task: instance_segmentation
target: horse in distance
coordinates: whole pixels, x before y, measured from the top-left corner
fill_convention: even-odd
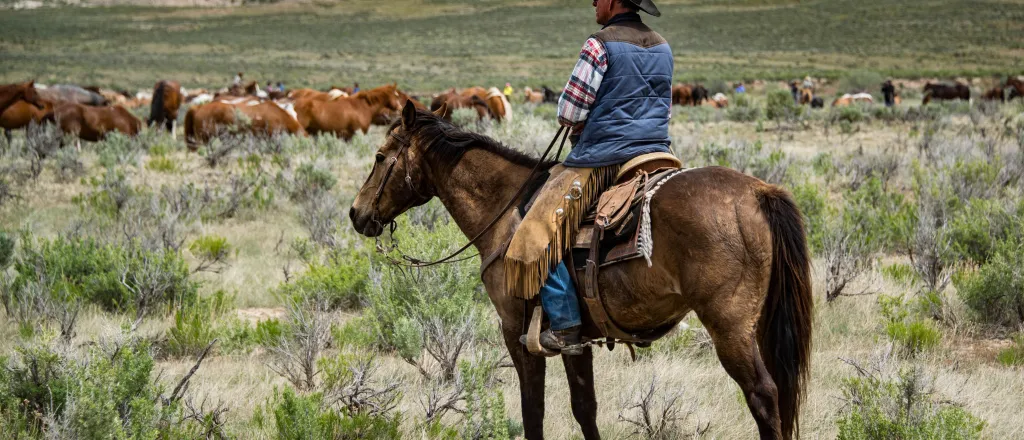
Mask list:
[[[160,80],[154,87],[153,98],[151,102],[150,116],[148,122],[149,126],[156,125],[161,125],[170,132],[173,139],[175,136],[175,128],[179,110],[183,100],[180,83],[169,80]]]
[[[211,139],[224,133],[249,133],[256,136],[269,137],[282,133],[297,135],[305,135],[305,131],[299,123],[293,110],[287,105],[270,102],[245,102],[234,104],[218,101],[190,108],[186,113],[184,124],[184,134],[189,151],[198,151],[200,145],[206,144]]]

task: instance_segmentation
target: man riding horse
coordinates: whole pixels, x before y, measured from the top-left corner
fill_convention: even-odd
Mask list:
[[[558,121],[571,129],[572,150],[563,163],[552,168],[549,177],[510,243],[505,259],[506,290],[514,296],[529,299],[538,295],[551,327],[540,336],[541,346],[568,355],[580,354],[581,313],[575,288],[563,256],[572,245],[582,217],[601,192],[611,185],[623,164],[641,155],[653,153],[669,154],[670,138],[668,132],[672,94],[673,54],[665,39],[642,22],[639,11],[658,17],[661,13],[651,0],[593,0],[597,21],[603,28],[586,40],[575,68],[558,102]]]

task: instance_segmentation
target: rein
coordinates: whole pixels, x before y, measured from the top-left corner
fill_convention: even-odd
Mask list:
[[[464,261],[479,255],[477,254],[457,259],[455,258],[466,251],[495,226],[533,184],[533,180],[546,161],[556,142],[561,136],[561,140],[555,158],[560,157],[569,132],[564,126],[560,126],[554,137],[532,170],[524,183],[497,214],[494,219],[469,241],[453,253],[448,256],[438,260],[428,262],[402,253],[395,240],[389,249],[382,244],[379,235],[376,240],[376,250],[393,264],[411,268],[423,268],[448,263]],[[407,151],[411,144],[410,139],[392,132],[388,134],[400,143],[399,151],[393,156],[377,189],[373,203],[374,222],[381,223],[376,217],[378,212],[378,204],[387,182],[391,177],[400,155],[407,159]],[[414,193],[420,195],[413,184],[411,176],[406,168],[405,182]],[[388,225],[392,236],[398,226],[393,219]],[[389,251],[397,251],[403,260],[398,260],[389,255]]]

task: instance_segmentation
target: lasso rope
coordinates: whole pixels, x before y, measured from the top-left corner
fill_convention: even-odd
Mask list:
[[[653,252],[653,243],[650,208],[650,204],[655,194],[664,184],[677,175],[688,169],[681,169],[671,173],[656,184],[652,189],[645,193],[645,196],[642,209],[642,214],[639,239],[637,244],[638,250],[644,257],[649,268],[652,267],[651,257]]]

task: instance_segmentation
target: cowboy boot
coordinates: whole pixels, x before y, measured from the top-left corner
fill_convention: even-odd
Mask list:
[[[580,338],[581,326],[575,326],[562,330],[553,330],[549,329],[542,332],[539,338],[542,346],[546,349],[559,352],[564,355],[581,355],[583,351]]]

